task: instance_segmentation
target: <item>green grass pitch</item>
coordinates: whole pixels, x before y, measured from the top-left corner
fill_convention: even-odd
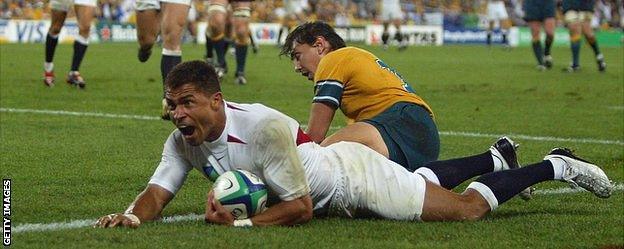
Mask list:
[[[530,48],[515,48],[510,51],[479,46],[446,46],[442,47],[411,47],[402,54],[393,49],[384,52],[378,47],[366,47],[399,72],[433,108],[441,134],[441,159],[481,153],[501,134],[510,134],[521,146],[519,153],[521,164],[539,161],[554,146],[566,146],[575,149],[579,155],[602,166],[619,188],[610,199],[599,199],[586,192],[557,194],[550,190],[565,188],[566,184],[553,182],[537,185],[543,192],[527,203],[516,197],[479,222],[424,223],[377,220],[317,219],[303,226],[241,229],[209,225],[198,219],[167,223],[146,223],[139,229],[94,229],[89,227],[13,232],[12,246],[19,248],[149,248],[236,248],[240,247],[285,248],[481,248],[592,248],[624,246],[624,197],[621,186],[624,179],[624,56],[622,48],[603,48],[608,68],[606,73],[598,73],[589,47],[583,46],[581,57],[582,72],[570,74],[560,72],[571,60],[568,48],[554,48],[555,68],[544,72],[535,71],[535,62]],[[161,91],[159,48],[155,48],[152,58],[143,65],[136,58],[136,44],[92,44],[80,70],[87,82],[87,89],[83,91],[68,86],[63,80],[71,61],[71,45],[59,45],[55,58],[57,85],[49,89],[42,84],[43,44],[0,45],[0,176],[12,179],[12,229],[27,224],[67,223],[78,220],[93,220],[102,215],[122,211],[145,186],[158,162],[164,141],[173,128],[170,122],[115,117],[81,116],[77,114],[92,113],[157,117],[160,109]],[[278,48],[264,45],[256,55],[250,53],[247,66],[248,86],[235,86],[232,74],[235,64],[233,57],[228,55],[230,71],[222,86],[226,100],[237,102],[260,102],[284,112],[305,124],[313,92],[312,83],[295,73],[288,58],[278,58]],[[203,213],[206,193],[211,184],[193,170],[184,187],[162,214],[168,216]],[[204,48],[200,45],[184,45],[184,60],[202,59]],[[343,127],[345,118],[337,115],[332,127]],[[58,115],[47,111],[66,111]],[[454,191],[463,191],[465,184]]]

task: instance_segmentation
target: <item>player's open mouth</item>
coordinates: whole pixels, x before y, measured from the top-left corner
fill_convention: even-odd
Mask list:
[[[183,126],[179,126],[178,128],[183,135],[188,136],[192,135],[195,129],[196,128],[192,126],[188,126],[184,125]]]

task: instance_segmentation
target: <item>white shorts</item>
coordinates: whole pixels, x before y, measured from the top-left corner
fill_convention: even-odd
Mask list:
[[[81,5],[86,6],[97,7],[97,0],[50,0],[50,8],[54,10],[65,11],[65,12],[69,11],[72,6],[75,5]]]
[[[140,11],[145,10],[155,9],[158,10],[160,9],[160,2],[173,3],[188,5],[190,6],[191,4],[191,0],[136,0],[136,10]]]
[[[197,20],[198,14],[196,8],[194,4],[190,4],[189,13],[188,11],[187,20],[189,22],[193,22]]]
[[[509,18],[508,14],[505,8],[504,2],[502,1],[492,1],[487,4],[487,16],[488,20],[492,21],[496,21],[505,20]]]
[[[576,23],[589,22],[592,20],[594,13],[589,11],[582,11],[570,10],[565,13],[564,20],[567,23]]]
[[[421,175],[410,172],[401,166],[391,161],[380,154],[361,144],[350,142],[342,142],[326,147],[334,153],[329,156],[331,163],[339,166],[343,173],[338,178],[336,190],[330,204],[329,216],[354,217],[373,217],[397,220],[420,220],[424,201],[426,185],[425,180]]]
[[[404,15],[399,4],[394,4],[390,5],[382,5],[381,20],[385,22],[391,21],[397,19],[403,19],[403,15]]]

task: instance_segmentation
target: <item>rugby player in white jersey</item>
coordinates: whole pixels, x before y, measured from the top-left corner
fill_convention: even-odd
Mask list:
[[[394,38],[399,44],[399,50],[403,50],[407,48],[406,40],[404,43],[404,38],[400,28],[403,22],[404,14],[401,8],[400,1],[398,0],[381,0],[380,9],[381,7],[381,18],[383,26],[382,40],[382,44],[384,51],[389,47],[389,43],[388,45],[390,35],[389,30],[389,25],[391,24],[395,27],[395,31]]]
[[[264,181],[269,192],[269,208],[250,219],[237,220],[215,200],[211,190],[207,195],[205,222],[236,226],[294,225],[307,222],[313,217],[333,216],[348,217],[374,217],[398,220],[435,221],[477,220],[530,185],[549,180],[560,180],[579,185],[600,197],[609,197],[612,191],[612,184],[601,169],[572,155],[570,151],[558,148],[550,152],[541,162],[520,168],[506,170],[509,163],[505,160],[497,160],[501,153],[495,148],[490,148],[492,161],[484,165],[467,164],[460,167],[433,163],[424,166],[431,167],[429,173],[412,173],[362,144],[344,141],[324,148],[310,140],[295,120],[275,110],[260,104],[237,104],[224,100],[214,68],[201,60],[181,63],[172,70],[166,80],[166,97],[176,129],[165,142],[161,161],[146,188],[124,212],[102,216],[94,227],[138,227],[143,222],[157,219],[163,209],[173,198],[184,182],[189,171],[194,168],[213,181],[218,175],[230,170],[241,169],[252,172]],[[440,186],[448,186],[448,181],[457,181],[455,171],[480,167],[489,168],[489,173],[484,174],[471,183],[461,195]],[[448,167],[441,171],[433,167]]]
[[[507,47],[509,46],[508,41],[508,37],[509,29],[511,25],[511,21],[509,20],[509,16],[506,10],[504,0],[487,0],[487,7],[486,9],[487,13],[488,27],[486,41],[487,45],[491,45],[492,41],[492,35],[495,25],[499,25],[502,35],[502,44]]]
[[[97,4],[97,0],[50,0],[51,18],[51,23],[46,38],[45,46],[44,79],[43,81],[46,86],[52,87],[55,83],[55,79],[53,59],[58,41],[59,34],[65,22],[68,12],[73,5],[78,23],[79,33],[75,38],[73,46],[73,52],[71,68],[67,76],[66,82],[71,85],[83,90],[86,86],[86,83],[80,74],[79,69],[87,49],[89,43],[90,29],[92,21],[94,17]]]
[[[137,36],[139,44],[138,56],[139,62],[146,62],[151,55],[151,50],[160,32],[162,43],[162,54],[160,67],[163,84],[168,72],[176,65],[182,61],[182,53],[181,48],[182,36],[186,27],[187,17],[192,0],[137,0],[136,4]],[[161,119],[168,120],[167,106],[163,97]]]

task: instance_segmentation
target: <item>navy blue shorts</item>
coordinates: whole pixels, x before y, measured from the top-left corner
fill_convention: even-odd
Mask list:
[[[437,127],[430,114],[425,108],[414,103],[404,102],[398,102],[380,114],[370,119],[362,120],[374,126],[375,126],[380,133],[389,151],[389,158],[412,172],[426,163],[437,160],[439,155],[440,142]]]
[[[525,0],[523,3],[523,8],[525,15],[523,19],[528,22],[529,21],[543,21],[548,18],[552,18],[555,17],[555,0]]]

